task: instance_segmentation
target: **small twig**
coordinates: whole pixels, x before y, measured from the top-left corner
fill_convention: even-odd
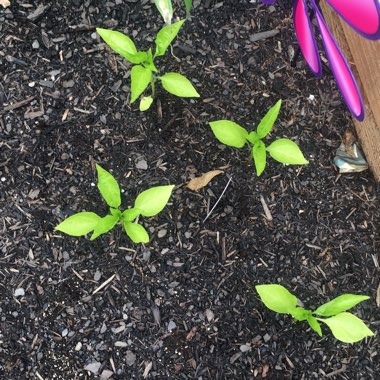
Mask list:
[[[104,282],[96,289],[94,291],[92,294],[92,295],[96,295],[95,294],[106,286],[115,278],[116,274],[115,274],[113,275],[109,278],[109,279]]]
[[[35,99],[35,96],[32,96],[22,101],[14,103],[14,104],[7,106],[2,109],[4,110],[0,112],[2,113],[7,112],[24,106],[31,102],[31,101]]]
[[[231,176],[224,189],[222,193],[212,208],[207,215],[203,221],[203,223],[207,220],[220,201],[227,189],[229,185],[232,180],[232,176]]]
[[[273,218],[269,209],[265,201],[264,197],[260,194],[260,200],[264,210],[265,215],[268,221],[272,221],[273,219]]]
[[[36,371],[36,376],[37,376],[39,380],[44,380],[44,378],[40,375],[38,371]]]

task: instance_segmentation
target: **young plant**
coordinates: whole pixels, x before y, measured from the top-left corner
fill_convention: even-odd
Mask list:
[[[173,14],[173,8],[171,0],[155,0],[155,4],[160,13],[163,18],[165,23],[170,26],[172,18]],[[189,17],[191,8],[192,6],[192,0],[184,0],[186,11],[186,16]]]
[[[290,140],[285,138],[277,139],[268,146],[266,146],[263,140],[271,131],[274,123],[276,121],[281,105],[280,99],[267,113],[258,125],[257,130],[249,133],[246,129],[242,127],[233,121],[225,120],[214,121],[209,123],[216,138],[222,143],[226,145],[238,148],[242,148],[247,143],[253,145],[251,153],[254,161],[257,175],[260,176],[266,167],[266,151],[274,159],[280,163],[289,164],[308,164],[297,144]]]
[[[94,240],[101,235],[107,233],[118,223],[122,224],[126,233],[134,243],[145,243],[149,242],[149,237],[147,232],[144,227],[136,222],[139,215],[150,217],[155,215],[162,211],[166,205],[172,192],[174,185],[160,186],[151,188],[140,193],[135,200],[134,207],[121,211],[119,208],[121,204],[121,199],[119,185],[113,176],[98,165],[96,166],[98,177],[98,188],[102,196],[110,208],[110,214],[102,217],[93,212],[81,212],[67,218],[54,229],[73,236],[82,236],[92,232],[90,240]]]
[[[155,93],[155,85],[157,80],[160,81],[164,89],[170,93],[179,97],[198,97],[200,96],[189,80],[184,76],[178,73],[172,72],[160,75],[154,63],[155,58],[162,56],[165,54],[169,46],[177,35],[181,27],[185,20],[181,20],[173,24],[163,27],[158,33],[155,40],[155,52],[153,55],[151,47],[147,52],[142,51],[138,51],[132,39],[122,33],[116,31],[99,28],[96,29],[98,33],[109,46],[109,47],[129,61],[133,66],[131,70],[131,103],[135,102],[144,92],[149,85],[151,88],[151,95],[142,97],[140,101],[140,111],[145,111],[151,106]]]
[[[373,336],[374,334],[364,323],[362,320],[347,311],[362,301],[369,299],[368,296],[348,294],[341,295],[317,308],[315,311],[308,310],[298,306],[298,299],[283,286],[275,284],[259,285],[255,287],[262,301],[268,309],[281,314],[291,314],[296,320],[301,321],[306,320],[310,326],[318,335],[322,337],[322,330],[319,322],[326,324],[330,329],[335,338],[345,343],[353,343],[359,341],[368,336]],[[320,316],[325,318],[316,317]]]

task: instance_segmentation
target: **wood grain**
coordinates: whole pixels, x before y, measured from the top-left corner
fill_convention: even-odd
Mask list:
[[[380,41],[370,41],[362,37],[351,29],[324,1],[321,4],[322,11],[329,26],[331,31],[338,42],[356,77],[360,89],[362,93],[365,106],[366,116],[364,122],[358,122],[355,118],[354,121],[355,128],[370,168],[376,180],[380,183]]]

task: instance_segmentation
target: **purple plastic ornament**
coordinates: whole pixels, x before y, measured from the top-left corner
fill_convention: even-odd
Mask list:
[[[293,18],[296,35],[303,55],[310,68],[315,75],[320,78],[322,74],[322,66],[311,20],[308,11],[310,7],[313,10],[331,68],[336,81],[344,100],[352,114],[361,122],[364,118],[364,108],[362,98],[355,79],[351,70],[338,44],[332,35],[315,0],[293,0]],[[376,40],[380,39],[380,0],[325,0],[354,30],[367,39]],[[260,0],[265,4],[273,4],[278,0]]]

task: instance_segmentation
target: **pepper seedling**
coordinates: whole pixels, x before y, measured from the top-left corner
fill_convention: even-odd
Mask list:
[[[172,192],[174,185],[170,185],[153,187],[140,193],[137,197],[134,203],[134,207],[122,211],[119,209],[121,202],[120,188],[116,180],[109,172],[97,165],[98,182],[97,186],[102,196],[110,208],[110,214],[102,217],[93,212],[81,212],[73,215],[66,219],[54,228],[57,230],[73,236],[82,236],[92,232],[90,240],[94,240],[101,235],[107,233],[118,223],[122,224],[126,233],[134,243],[145,243],[149,242],[149,235],[143,226],[135,221],[140,215],[150,217],[155,215],[162,211],[168,202]]]
[[[281,314],[289,314],[299,321],[307,321],[311,328],[322,338],[322,331],[319,321],[327,325],[336,339],[345,343],[354,343],[374,334],[364,323],[361,319],[346,311],[370,297],[363,295],[345,294],[341,295],[326,303],[318,307],[315,311],[307,310],[299,306],[297,297],[288,291],[285,287],[275,284],[269,284],[267,285],[258,285],[255,287],[262,301],[267,308]]]
[[[198,97],[200,96],[190,81],[184,76],[175,72],[170,72],[160,75],[158,70],[154,63],[155,58],[162,56],[165,54],[169,46],[177,35],[185,20],[180,21],[164,27],[158,32],[155,41],[155,52],[153,55],[151,47],[147,52],[142,51],[138,51],[134,43],[131,38],[120,32],[101,28],[96,28],[97,32],[110,48],[122,56],[132,64],[131,75],[131,103],[135,102],[145,91],[150,84],[151,90],[151,95],[142,97],[140,101],[140,111],[144,111],[150,108],[156,91],[155,88],[156,81],[159,80],[166,91],[178,97]]]
[[[288,164],[307,164],[308,162],[304,157],[301,151],[296,143],[289,139],[284,138],[278,139],[273,142],[268,146],[262,141],[271,131],[276,120],[281,106],[281,100],[279,100],[266,114],[259,124],[256,131],[248,132],[247,130],[235,122],[227,120],[222,120],[214,121],[209,123],[216,138],[222,143],[226,145],[238,148],[242,148],[248,142],[254,162],[257,175],[260,176],[266,167],[266,152],[268,152],[273,159],[281,163]],[[250,144],[253,144],[252,149]]]
[[[166,24],[170,26],[171,22],[173,14],[173,8],[171,0],[155,0],[155,4],[163,19]],[[192,0],[184,0],[186,12],[186,17],[189,17],[191,8],[192,6]]]

